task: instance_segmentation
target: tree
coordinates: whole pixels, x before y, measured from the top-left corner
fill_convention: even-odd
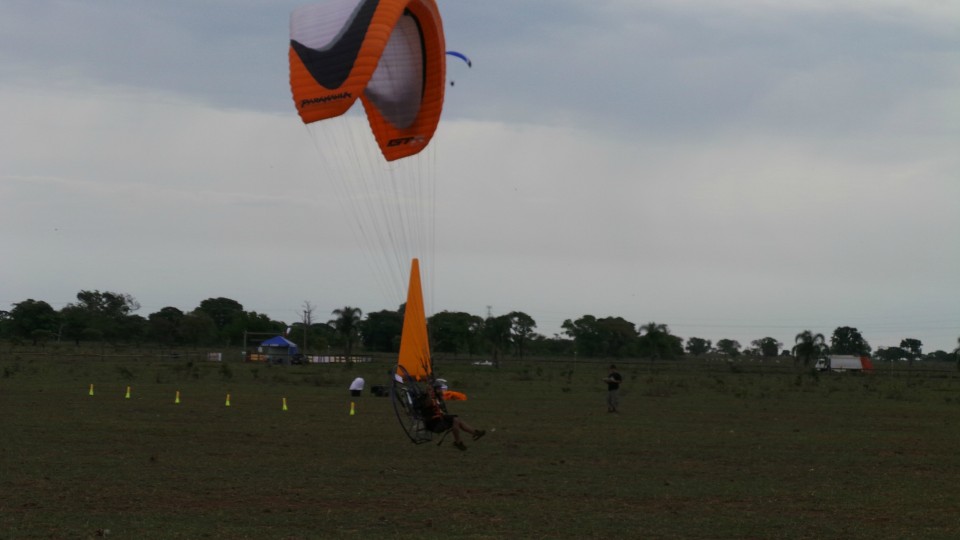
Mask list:
[[[232,322],[227,331],[227,335],[231,342],[235,338],[242,339],[243,332],[269,333],[274,332],[281,334],[285,333],[287,326],[285,323],[272,320],[268,315],[250,311],[252,312],[242,312],[240,316]]]
[[[140,305],[131,295],[124,293],[115,293],[107,291],[101,292],[98,290],[90,291],[82,290],[76,296],[81,307],[91,312],[104,314],[113,317],[127,315],[140,309]]]
[[[510,321],[510,334],[511,340],[516,347],[518,355],[521,361],[524,355],[525,344],[529,341],[537,334],[533,331],[536,327],[536,323],[533,318],[523,312],[513,311],[507,315]]]
[[[666,358],[671,359],[682,354],[683,351],[681,339],[671,335],[667,325],[651,322],[640,327],[643,334],[639,339],[640,354],[653,359]]]
[[[75,341],[82,339],[92,340],[99,339],[127,341],[139,337],[145,322],[142,318],[131,319],[132,314],[140,308],[140,304],[129,294],[95,290],[82,290],[76,295],[78,302],[67,305],[61,313],[64,317],[66,327]]]
[[[10,311],[0,310],[0,339],[9,338],[11,333],[10,326],[11,328],[11,320]]]
[[[774,357],[778,355],[783,345],[782,343],[771,337],[766,337],[761,339],[752,341],[751,345],[758,350],[763,357]]]
[[[954,361],[954,355],[945,351],[941,350],[937,350],[931,353],[927,353],[925,356],[925,360],[936,362],[950,362]]]
[[[809,330],[805,330],[796,336],[793,351],[797,362],[802,359],[805,367],[809,366],[811,359],[815,359],[819,358],[826,353],[827,349],[825,338],[821,333],[814,334]]]
[[[597,320],[597,327],[602,345],[601,353],[607,356],[618,358],[633,353],[638,345],[638,341],[639,335],[635,324],[620,317],[606,317],[601,319]]]
[[[181,325],[185,316],[182,311],[174,307],[164,307],[159,311],[148,316],[148,336],[157,343],[165,345],[177,344],[182,342],[183,338],[181,330]]]
[[[13,309],[9,313],[8,327],[11,334],[15,337],[31,340],[34,346],[42,339],[46,339],[51,335],[58,335],[59,325],[59,317],[55,310],[46,302],[29,299],[12,305]]]
[[[740,355],[741,344],[738,341],[724,338],[718,341],[717,344],[717,351],[724,355],[731,357],[736,357]]]
[[[204,299],[194,311],[207,315],[214,324],[219,340],[222,344],[240,343],[243,339],[244,332],[252,329],[246,327],[246,323],[243,305],[236,301],[228,298],[220,297]]]
[[[712,348],[712,341],[697,337],[692,337],[687,339],[686,344],[686,352],[693,356],[701,356],[710,352]]]
[[[562,356],[572,356],[574,353],[574,344],[572,340],[561,336],[557,334],[551,337],[547,337],[540,334],[536,334],[529,345],[529,350],[532,354],[557,357]]]
[[[909,353],[907,356],[909,363],[912,367],[913,362],[922,355],[922,343],[920,340],[912,338],[905,338],[900,343],[900,347]]]
[[[82,339],[89,339],[90,332],[85,332],[88,325],[88,317],[86,311],[81,307],[73,304],[69,304],[61,309],[59,313],[62,327],[61,334],[63,338],[72,340],[78,347]]]
[[[337,342],[337,334],[331,324],[324,322],[322,323],[312,322],[312,317],[309,317],[310,322],[309,326],[305,326],[303,322],[296,322],[291,325],[291,334],[295,336],[302,336],[303,343],[308,344],[310,352],[324,352],[329,349],[330,343]],[[307,345],[300,350],[307,351]],[[361,336],[363,335],[363,331],[361,327]]]
[[[360,323],[361,342],[367,350],[381,352],[399,352],[399,344],[402,331],[403,319],[398,311],[382,310],[378,312],[369,313],[364,321]]]
[[[215,326],[218,330],[222,330],[233,320],[240,317],[243,312],[243,305],[236,301],[228,298],[220,297],[216,298],[209,298],[202,301],[195,310],[209,315]]]
[[[876,352],[875,356],[880,359],[889,362],[899,361],[908,357],[909,356],[909,352],[899,347],[879,347]]]
[[[309,331],[313,323],[313,313],[315,309],[313,305],[308,301],[304,301],[303,306],[303,316],[301,320],[300,328],[303,341],[302,346],[302,351],[307,352]]]
[[[863,356],[871,354],[871,347],[856,328],[845,326],[835,329],[831,338],[830,351],[834,354]]]
[[[502,315],[497,317],[488,317],[484,322],[482,333],[484,338],[491,346],[493,351],[494,362],[499,368],[499,363],[501,355],[506,349],[510,342],[511,336],[512,321],[508,315]]]
[[[601,347],[602,341],[601,334],[597,324],[597,319],[591,315],[585,315],[575,321],[568,319],[563,322],[562,326],[564,333],[574,341],[574,345],[575,355],[582,355],[586,357],[591,357],[598,353]]]
[[[184,316],[180,323],[180,332],[185,342],[194,345],[209,345],[218,342],[219,334],[216,324],[211,316],[199,308]]]
[[[349,306],[331,311],[335,318],[329,322],[334,328],[342,340],[345,346],[345,354],[349,360],[352,355],[353,346],[359,337],[360,323],[362,319],[362,309]]]
[[[462,312],[454,312],[444,311],[430,317],[428,325],[436,352],[448,353],[456,355],[465,352],[472,355],[477,352],[484,323],[481,317]]]
[[[120,319],[117,323],[115,335],[120,337],[124,341],[139,343],[146,337],[148,329],[148,320],[137,314],[130,314]]]

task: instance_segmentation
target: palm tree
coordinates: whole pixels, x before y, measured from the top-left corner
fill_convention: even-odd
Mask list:
[[[641,326],[642,335],[641,339],[652,361],[659,359],[666,353],[666,356],[670,356],[670,340],[672,339],[669,328],[666,324],[659,324],[654,322],[650,322]]]
[[[345,345],[345,353],[348,360],[351,358],[353,344],[359,338],[359,327],[362,316],[362,312],[360,308],[356,308],[349,306],[339,309],[335,309],[332,313],[336,318],[330,321],[337,333],[344,339]]]
[[[826,343],[824,335],[820,333],[814,334],[809,330],[805,330],[796,336],[795,341],[795,345],[792,350],[795,356],[795,362],[802,358],[803,359],[804,367],[808,367],[811,359],[820,357],[827,349]]]

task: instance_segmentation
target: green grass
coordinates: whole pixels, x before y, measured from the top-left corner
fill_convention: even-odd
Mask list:
[[[0,358],[0,537],[5,538],[570,538],[960,538],[960,378],[954,370],[916,372],[880,370],[872,376],[798,374],[789,366],[750,364],[621,362],[625,380],[621,415],[606,414],[603,363],[507,361],[500,370],[444,361],[437,370],[470,400],[450,404],[451,411],[491,433],[461,454],[449,443],[414,446],[401,434],[389,400],[364,394],[351,417],[348,384],[359,373],[370,384],[384,384],[389,363],[276,367],[249,364],[151,360],[20,357],[8,354]]]

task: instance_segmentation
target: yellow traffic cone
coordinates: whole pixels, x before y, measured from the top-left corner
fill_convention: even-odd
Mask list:
[[[284,411],[288,411],[287,401],[285,397],[283,397],[282,400],[282,410]]]
[[[225,405],[226,407],[230,407],[231,406],[230,399],[230,395],[229,392],[226,396],[226,400]]]
[[[175,398],[175,404],[180,404],[180,391],[176,391]]]
[[[127,385],[125,397],[126,399],[130,399],[131,397],[131,387]]]
[[[355,415],[355,403],[353,402],[351,402],[350,407],[350,415],[353,416]]]
[[[90,384],[89,389],[89,396],[94,396],[94,384]]]

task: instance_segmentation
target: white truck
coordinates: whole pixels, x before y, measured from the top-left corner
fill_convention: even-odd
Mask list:
[[[832,355],[825,358],[822,358],[817,361],[815,368],[820,371],[831,371],[838,372],[855,371],[868,373],[873,371],[873,365],[869,358],[865,356],[841,355]]]

